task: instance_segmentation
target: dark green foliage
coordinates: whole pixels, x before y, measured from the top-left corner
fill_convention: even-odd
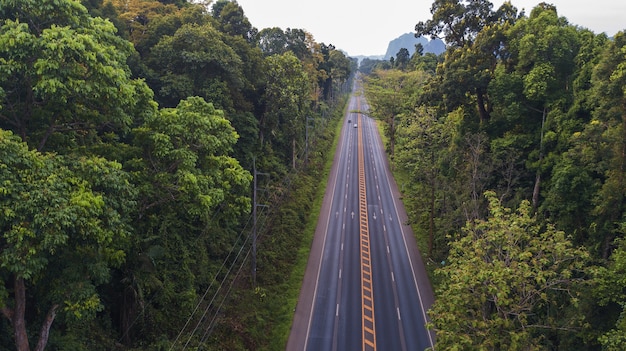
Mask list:
[[[265,185],[273,189],[271,224],[277,235],[265,239],[275,250],[265,250],[261,261],[288,274],[296,251],[315,187],[310,185],[321,167],[310,166],[310,174],[292,171],[320,161],[314,147],[329,120],[321,115],[333,110],[354,69],[354,62],[333,47],[316,43],[306,31],[292,28],[285,33],[289,46],[277,56],[264,55],[257,31],[235,1],[217,1],[212,9],[190,1],[125,1],[71,0],[0,1],[0,132],[4,153],[0,163],[0,194],[2,206],[0,252],[0,313],[0,349],[69,350],[168,350],[194,309],[207,307],[201,296],[215,294],[217,281],[234,282],[233,301],[247,300],[250,292],[260,299],[266,292],[247,289],[245,277],[228,276],[221,266],[243,265],[228,254],[250,248],[243,240],[249,231],[252,159],[270,174]],[[268,332],[288,311],[274,317],[271,312],[279,302],[275,299],[254,317],[233,315],[224,319],[205,343],[237,336],[225,349],[248,349],[268,343]],[[258,280],[277,297],[285,277],[264,268]],[[196,344],[202,337],[193,335]]]
[[[626,209],[625,112],[624,33],[618,33],[611,39],[571,24],[551,4],[541,3],[526,16],[507,3],[494,12],[489,1],[438,0],[433,3],[431,20],[417,23],[417,35],[444,35],[450,47],[435,70],[419,63],[421,57],[412,58],[416,63],[401,71],[393,72],[380,64],[370,75],[367,89],[372,115],[383,121],[385,130],[395,130],[396,136],[387,140],[390,151],[395,142],[394,164],[409,178],[403,196],[418,236],[433,262],[448,262],[448,254],[456,259],[461,252],[456,243],[464,224],[486,220],[488,206],[481,194],[492,190],[501,205],[510,208],[531,205],[529,212],[539,226],[565,232],[568,238],[553,243],[584,247],[598,267],[593,276],[580,275],[581,280],[572,281],[572,288],[578,292],[576,304],[568,304],[570,295],[550,294],[544,303],[560,305],[558,311],[542,312],[548,319],[543,332],[528,329],[530,340],[520,333],[514,342],[503,344],[483,343],[483,349],[536,349],[617,350],[623,348],[624,325],[620,259]],[[435,323],[443,335],[474,335],[477,326],[485,323],[484,315],[469,319],[466,326],[455,324],[467,317],[467,311],[451,312],[451,306],[439,307]],[[445,336],[437,349],[454,349],[467,341],[467,349],[473,349],[480,336],[454,341]],[[400,89],[416,70],[429,77],[416,85],[411,94]],[[457,288],[461,283],[447,266],[442,269],[448,275],[436,277],[442,286]],[[449,302],[463,294],[440,291],[440,299]],[[459,264],[459,272],[469,270],[473,261]],[[470,243],[464,243],[463,255],[470,256],[473,252],[465,252]],[[364,62],[364,69],[372,69],[372,62]],[[497,274],[498,270],[489,268],[486,274]],[[578,321],[558,331],[561,326]]]

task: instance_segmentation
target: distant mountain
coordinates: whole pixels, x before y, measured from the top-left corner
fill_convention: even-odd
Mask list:
[[[372,60],[384,60],[384,56],[382,55],[359,55],[357,56],[352,56],[352,57],[357,59],[359,63],[364,59],[366,58]]]
[[[445,51],[445,43],[439,39],[429,40],[423,37],[416,38],[413,33],[406,33],[391,41],[388,46],[384,59],[387,60],[393,57],[395,57],[401,48],[406,48],[411,56],[415,51],[415,45],[418,43],[422,44],[425,53],[432,53],[439,55]]]

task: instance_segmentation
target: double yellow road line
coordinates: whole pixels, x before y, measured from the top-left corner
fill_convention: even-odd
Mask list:
[[[376,351],[376,345],[374,306],[370,246],[367,209],[366,187],[362,128],[358,128],[357,132],[358,136],[358,167],[359,189],[359,208],[360,230],[360,257],[361,279],[362,315],[362,338],[363,346],[362,350],[371,351]],[[359,112],[357,119],[358,126],[362,126],[362,117]],[[358,103],[360,111],[360,100]]]

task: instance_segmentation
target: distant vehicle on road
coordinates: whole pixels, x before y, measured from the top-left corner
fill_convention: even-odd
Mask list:
[[[357,128],[357,124],[355,122],[354,127],[355,128]]]

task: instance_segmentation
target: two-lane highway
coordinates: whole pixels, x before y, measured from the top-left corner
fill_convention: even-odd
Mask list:
[[[379,135],[374,121],[361,112],[367,110],[366,102],[358,92],[359,86],[355,84],[356,93],[351,96],[333,165],[301,292],[287,349],[295,350],[423,350],[434,345],[434,335],[426,330],[426,311],[433,303],[433,294],[411,231],[405,224],[406,214],[400,202],[397,188],[390,173]]]

